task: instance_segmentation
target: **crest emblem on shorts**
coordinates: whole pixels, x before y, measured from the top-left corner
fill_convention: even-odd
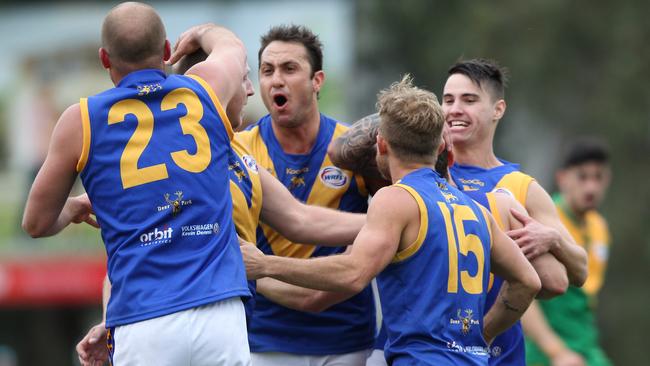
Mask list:
[[[331,188],[341,188],[345,186],[348,181],[348,176],[340,169],[331,165],[320,170],[319,175],[320,180],[327,186]]]

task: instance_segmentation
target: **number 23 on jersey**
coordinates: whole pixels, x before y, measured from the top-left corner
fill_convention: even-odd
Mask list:
[[[154,125],[154,114],[146,103],[136,99],[125,99],[116,103],[110,108],[108,116],[108,124],[111,125],[124,122],[127,115],[131,114],[135,116],[137,123],[136,129],[123,150],[120,160],[120,172],[123,188],[125,189],[169,178],[166,164],[162,163],[139,168],[138,161],[152,138]],[[191,136],[196,144],[196,154],[191,154],[186,150],[175,151],[170,153],[172,159],[177,166],[189,172],[200,173],[208,167],[211,159],[210,143],[207,132],[199,122],[203,116],[203,106],[197,95],[191,90],[187,88],[179,88],[171,91],[163,99],[161,103],[161,111],[165,111],[178,108],[179,103],[185,105],[187,113],[179,120],[183,134]]]

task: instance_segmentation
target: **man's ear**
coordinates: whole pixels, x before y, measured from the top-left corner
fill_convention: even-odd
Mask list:
[[[321,70],[316,72],[315,71],[312,81],[314,92],[319,93],[322,86],[325,80],[325,75],[324,71]]]
[[[377,149],[378,155],[384,155],[386,154],[388,150],[387,142],[379,133],[377,136]]]
[[[498,121],[502,118],[506,110],[506,104],[505,100],[501,99],[495,103],[494,110],[494,114],[493,119]]]
[[[171,56],[171,46],[169,40],[165,40],[164,50],[163,61],[165,61],[165,62],[169,60]]]
[[[103,67],[106,69],[110,69],[111,67],[111,65],[108,52],[102,47],[100,47],[98,53],[99,57]]]

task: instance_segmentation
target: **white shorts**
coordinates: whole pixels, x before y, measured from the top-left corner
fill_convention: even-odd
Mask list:
[[[374,349],[371,354],[368,358],[366,364],[366,366],[387,366],[387,363],[385,359],[384,352],[383,350],[375,349]]]
[[[323,356],[309,355],[300,355],[276,352],[267,352],[251,353],[252,362],[253,366],[362,366],[366,365],[366,360],[371,350],[363,350],[355,352],[337,355],[327,355]]]
[[[182,366],[186,365],[199,366],[235,365],[250,366],[251,362],[247,334],[244,308],[241,299],[237,297],[156,318],[116,327],[113,331],[112,365],[117,366]]]

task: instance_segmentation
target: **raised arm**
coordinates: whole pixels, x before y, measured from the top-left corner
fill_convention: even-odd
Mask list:
[[[328,291],[337,291],[357,293],[363,289],[379,272],[385,268],[398,250],[402,233],[408,224],[419,212],[416,203],[406,191],[397,187],[386,187],[378,192],[370,204],[366,223],[355,240],[349,255],[341,255],[304,259],[263,255],[258,249],[248,245],[241,246],[249,278],[270,277],[299,286]],[[405,201],[405,197],[411,201]]]
[[[517,242],[527,257],[532,260],[543,253],[550,252],[565,266],[570,284],[580,287],[584,284],[587,276],[587,256],[585,250],[575,242],[560,220],[556,208],[547,192],[536,182],[532,182],[528,191],[526,203],[526,209],[532,220],[525,221],[523,228],[509,231],[508,235]]]
[[[494,304],[484,318],[484,336],[488,344],[499,334],[511,327],[523,314],[541,287],[541,283],[534,269],[514,242],[499,229],[491,215],[488,215],[492,229],[492,243],[490,260],[492,272],[501,277],[505,280]]]
[[[170,57],[169,64],[174,64],[184,56],[189,55],[200,49],[208,55],[205,60],[196,64],[187,70],[186,74],[199,76],[207,82],[212,88],[222,104],[225,107],[241,86],[244,79],[248,73],[245,48],[242,42],[234,33],[227,29],[213,24],[205,24],[193,27],[181,34]]]
[[[547,299],[563,294],[566,290],[568,286],[568,280],[565,267],[550,253],[547,252],[529,261],[537,273],[541,281],[542,287],[536,298]],[[505,217],[503,231],[519,229],[523,227],[522,223],[530,219],[524,207],[520,204],[511,196],[497,191],[494,195],[501,219]]]
[[[365,215],[349,213],[323,207],[303,204],[290,194],[284,185],[264,169],[260,169],[259,173],[262,186],[263,200],[261,214],[261,220],[271,226],[282,235],[293,242],[323,245],[340,246],[351,244],[365,223]]]

